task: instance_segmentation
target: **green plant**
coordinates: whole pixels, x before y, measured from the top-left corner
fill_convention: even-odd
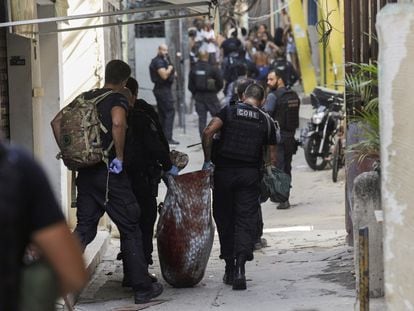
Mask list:
[[[367,158],[372,158],[379,159],[380,153],[379,115],[378,106],[379,102],[378,97],[378,68],[376,63],[370,64],[353,64],[353,73],[346,76],[345,81],[347,98],[351,98],[353,104],[358,101],[359,105],[353,107],[354,111],[353,115],[349,118],[350,121],[358,123],[360,130],[360,134],[357,143],[348,146],[347,151],[355,154],[360,163]]]
[[[379,159],[380,153],[380,135],[378,105],[378,98],[374,98],[369,102],[359,114],[351,119],[352,120],[358,123],[361,130],[359,137],[359,142],[351,145],[347,148],[349,152],[355,153],[359,162],[362,162],[364,159],[369,158]]]
[[[347,97],[350,97],[355,100],[355,99],[359,100],[362,107],[368,103],[377,96],[378,78],[378,72],[377,63],[369,64],[361,64],[351,63],[348,65],[352,66],[352,73],[346,74],[345,79],[346,93]]]

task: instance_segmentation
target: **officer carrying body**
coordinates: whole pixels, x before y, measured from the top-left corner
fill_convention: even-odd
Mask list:
[[[274,119],[278,121],[280,127],[281,141],[277,146],[277,167],[282,170],[287,174],[291,176],[291,165],[293,154],[295,154],[297,150],[297,143],[294,136],[297,128],[299,127],[299,116],[300,100],[296,92],[285,86],[283,78],[284,73],[276,70],[271,70],[268,75],[268,79],[267,83],[270,90],[263,109],[270,114]],[[291,206],[288,200],[280,203],[277,207],[277,209],[287,209]]]
[[[130,109],[128,117],[128,128],[125,155],[125,167],[135,196],[141,209],[141,214],[139,223],[142,233],[143,246],[145,259],[148,265],[152,265],[153,239],[154,226],[157,215],[157,205],[156,198],[158,194],[158,185],[161,179],[162,171],[168,174],[178,175],[178,168],[171,164],[169,145],[164,135],[156,112],[153,107],[142,99],[137,99],[138,95],[138,84],[135,79],[129,78],[126,85],[133,95],[133,105]],[[128,280],[124,279],[123,285],[128,285]],[[154,280],[154,276],[149,276]]]
[[[194,96],[195,102],[195,108],[199,118],[199,132],[201,136],[207,122],[207,112],[209,112],[213,118],[220,110],[220,105],[217,94],[223,87],[223,79],[218,68],[208,62],[209,58],[207,51],[200,51],[198,55],[199,59],[190,72],[188,88]]]
[[[214,159],[213,215],[217,226],[221,248],[220,258],[225,260],[226,264],[223,280],[225,284],[232,285],[234,290],[241,290],[246,289],[245,262],[253,260],[253,251],[257,236],[258,213],[260,206],[259,200],[260,194],[261,170],[263,163],[263,147],[269,145],[271,161],[272,165],[276,165],[276,129],[270,117],[260,109],[264,101],[264,90],[259,84],[253,84],[246,88],[243,102],[224,107],[212,120],[203,133],[202,139],[205,161],[203,169],[212,169],[211,156],[212,142],[214,134],[220,131],[220,137]]]

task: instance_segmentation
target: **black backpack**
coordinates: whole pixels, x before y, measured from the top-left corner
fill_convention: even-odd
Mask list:
[[[236,80],[237,80],[239,74],[240,68],[240,67],[244,67],[247,68],[246,63],[243,58],[238,54],[240,53],[233,52],[224,60],[223,67],[223,76],[226,81],[230,83]]]
[[[299,126],[299,117],[300,99],[296,92],[290,89],[283,88],[276,91],[275,92],[277,103],[277,107],[273,115],[273,118],[278,121],[281,131],[288,132],[294,132]]]

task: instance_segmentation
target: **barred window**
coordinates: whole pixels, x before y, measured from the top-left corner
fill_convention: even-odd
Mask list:
[[[155,38],[159,37],[161,38],[165,37],[165,31],[164,22],[156,22],[152,23],[135,25],[135,34],[136,38]]]

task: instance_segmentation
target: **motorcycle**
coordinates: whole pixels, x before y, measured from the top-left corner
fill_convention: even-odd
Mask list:
[[[335,137],[339,127],[339,122],[343,115],[342,111],[343,103],[343,94],[337,91],[332,90],[320,87],[316,87],[311,94],[311,103],[314,109],[311,119],[307,127],[301,131],[301,139],[306,161],[310,168],[317,170],[323,170],[330,161],[331,152],[332,148],[335,144]]]

